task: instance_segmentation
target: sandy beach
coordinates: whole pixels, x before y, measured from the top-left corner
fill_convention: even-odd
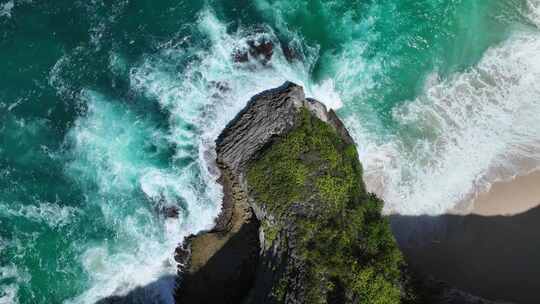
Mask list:
[[[537,290],[540,285],[540,202],[540,172],[535,172],[525,176],[518,177],[510,181],[496,183],[485,193],[480,194],[470,202],[471,207],[467,213],[450,212],[439,216],[407,216],[395,215],[391,216],[392,227],[406,258],[413,270],[433,276],[461,289],[492,300],[501,300],[516,303],[538,303],[540,297]]]
[[[510,181],[494,183],[488,192],[479,194],[472,202],[472,209],[471,213],[485,216],[504,215],[514,215],[525,212],[540,205],[540,171],[536,171],[532,173],[524,176],[518,176]]]

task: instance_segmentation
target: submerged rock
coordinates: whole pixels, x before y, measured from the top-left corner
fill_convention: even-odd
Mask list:
[[[179,214],[179,208],[176,206],[166,206],[162,207],[162,214],[167,218],[178,218]]]
[[[282,50],[284,55],[288,62],[292,62],[296,60],[301,60],[301,56],[300,54],[292,45],[288,44],[282,44]]]
[[[251,39],[247,41],[247,47],[244,49],[239,49],[233,52],[233,61],[237,63],[244,63],[249,62],[250,58],[252,58],[266,66],[271,60],[274,55],[275,50],[276,46],[271,40],[265,39]],[[277,49],[281,48],[284,56],[287,61],[290,62],[301,59],[300,53],[290,45],[285,43],[277,43]]]
[[[247,49],[243,50],[238,50],[233,53],[233,58],[235,62],[242,63],[248,62],[250,57],[254,58],[264,64],[267,64],[271,59],[273,55],[274,51],[274,44],[269,40],[265,39],[255,40],[247,40]]]

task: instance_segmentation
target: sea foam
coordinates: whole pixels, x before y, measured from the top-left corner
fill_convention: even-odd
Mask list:
[[[81,211],[76,208],[68,206],[61,206],[56,203],[44,202],[39,202],[35,205],[18,205],[14,202],[9,206],[6,204],[0,204],[0,215],[8,217],[18,217],[35,222],[45,224],[52,228],[57,228],[69,224],[72,219]]]
[[[534,122],[540,110],[540,90],[537,85],[540,78],[540,36],[535,32],[517,32],[505,42],[488,50],[476,66],[442,80],[435,73],[428,79],[423,93],[414,100],[394,109],[393,115],[401,130],[405,130],[385,144],[375,144],[360,131],[355,133],[358,142],[369,142],[371,146],[361,154],[370,188],[380,194],[386,200],[385,211],[389,213],[412,214],[441,214],[478,191],[485,190],[494,181],[526,173],[540,167],[540,128]],[[349,123],[354,126],[354,119],[350,119]]]
[[[19,303],[17,295],[20,285],[29,282],[29,276],[24,272],[19,270],[16,266],[12,264],[8,264],[0,267],[0,304],[17,304]],[[1,254],[4,248],[0,248],[0,252]]]
[[[12,14],[12,9],[14,8],[14,4],[13,0],[0,4],[0,17],[4,17],[11,18]]]
[[[144,186],[146,175],[158,172],[165,176],[175,175],[169,169],[161,168],[156,158],[164,144],[164,138],[152,121],[140,116],[113,99],[94,91],[86,90],[81,93],[81,98],[85,101],[86,109],[70,131],[66,139],[67,158],[66,173],[81,185],[86,197],[85,208],[89,215],[98,212],[99,217],[94,218],[94,225],[113,231],[110,239],[81,243],[78,251],[82,252],[79,260],[88,277],[89,288],[82,294],[68,301],[68,303],[92,303],[104,297],[115,295],[125,295],[136,287],[146,285],[175,272],[172,256],[177,239],[181,234],[179,221],[161,219],[156,213],[159,208],[154,208],[152,196],[145,197],[141,192],[152,186]],[[157,303],[171,303],[173,297],[170,292],[159,296]],[[175,197],[165,197],[170,205],[176,205]],[[167,190],[170,182],[158,185]],[[174,281],[170,277],[169,284]]]

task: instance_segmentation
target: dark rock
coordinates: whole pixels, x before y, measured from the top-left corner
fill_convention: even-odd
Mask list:
[[[148,197],[147,199],[154,204],[153,207],[155,211],[158,215],[163,216],[166,218],[178,218],[179,216],[180,211],[180,207],[174,205],[170,205],[170,204],[167,200],[164,194],[160,194],[158,198],[154,198]]]
[[[218,81],[210,81],[209,84],[210,86],[215,88],[221,93],[225,93],[230,91],[231,90],[229,86],[226,82]]]
[[[218,156],[218,162],[223,164],[230,169],[233,174],[238,175],[243,172],[247,164],[262,148],[270,143],[272,138],[288,131],[294,126],[296,107],[301,106],[304,101],[304,94],[302,88],[294,84],[288,82],[281,87],[263,92],[253,97],[245,108],[231,121],[220,135],[216,141],[216,148]]]
[[[249,58],[248,51],[240,50],[238,50],[233,53],[233,58],[234,62],[239,63],[244,63],[249,61]]]
[[[187,265],[189,262],[191,252],[190,243],[190,238],[192,238],[195,236],[190,236],[184,241],[182,245],[178,246],[175,251],[175,255],[174,258],[176,262],[183,265]]]
[[[179,214],[179,208],[176,206],[164,206],[162,209],[162,214],[167,218],[178,218]]]
[[[263,62],[269,62],[273,55],[273,50],[274,46],[272,42],[268,40],[262,40],[258,41],[256,40],[247,41],[250,48],[250,52],[249,50],[250,55],[262,61]]]
[[[297,60],[301,60],[301,56],[299,52],[291,46],[288,44],[282,44],[281,46],[283,54],[288,62],[292,62]]]
[[[209,90],[215,92],[210,96],[215,99],[219,99],[223,98],[226,94],[227,93],[231,91],[231,89],[228,83],[220,81],[210,81],[207,86]]]

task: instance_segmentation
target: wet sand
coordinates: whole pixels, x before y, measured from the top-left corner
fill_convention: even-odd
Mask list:
[[[478,195],[472,202],[471,212],[464,214],[447,214],[439,216],[409,216],[391,215],[392,227],[407,260],[414,270],[431,275],[463,290],[493,300],[502,300],[517,303],[540,303],[540,226],[540,171],[506,182],[495,183],[488,192]]]
[[[488,192],[480,194],[472,203],[472,213],[486,216],[505,215],[514,215],[525,212],[540,205],[540,170],[524,176],[519,176],[510,181],[494,183]]]

